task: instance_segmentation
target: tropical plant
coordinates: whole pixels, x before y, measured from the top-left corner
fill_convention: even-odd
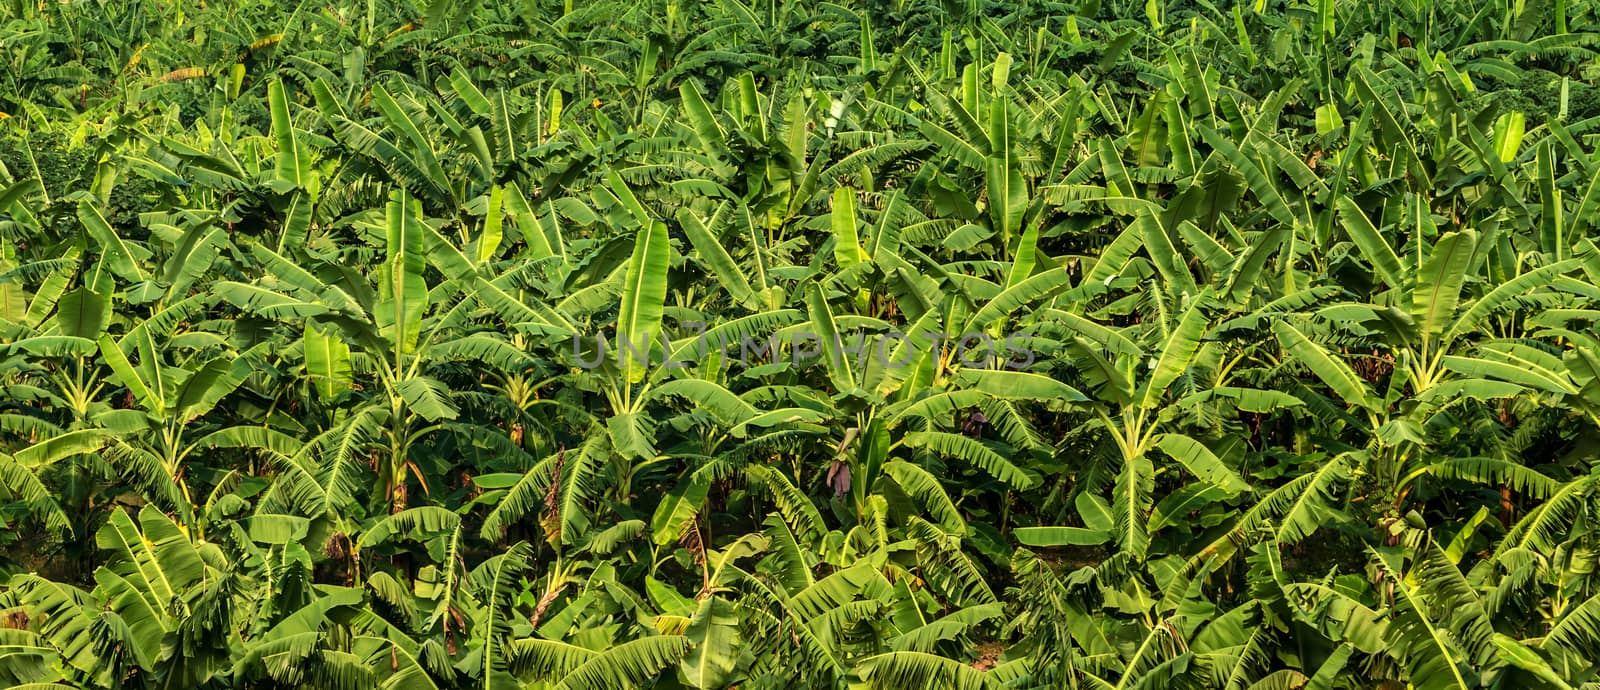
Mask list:
[[[1600,249],[1595,245],[1600,14],[1584,3],[1123,2],[471,1],[0,2],[0,520],[0,683],[23,688],[1270,688],[1580,688],[1600,682],[1600,456]]]

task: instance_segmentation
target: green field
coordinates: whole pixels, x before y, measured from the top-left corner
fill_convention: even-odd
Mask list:
[[[315,689],[1162,690],[1555,689],[1600,687],[1600,220],[1600,4],[1591,0],[1295,1],[675,0],[304,0],[0,0],[0,521],[0,686],[22,688]]]

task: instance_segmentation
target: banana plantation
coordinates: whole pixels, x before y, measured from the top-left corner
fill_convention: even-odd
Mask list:
[[[1559,689],[1600,687],[1600,95],[1600,5],[1586,0],[1144,0],[430,0],[0,0],[0,521],[0,686],[18,688],[525,690]]]

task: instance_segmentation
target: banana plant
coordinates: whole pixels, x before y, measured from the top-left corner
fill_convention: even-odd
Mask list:
[[[1376,444],[1368,458],[1386,496],[1397,502],[1405,495],[1407,475],[1434,463],[1422,430],[1443,410],[1463,399],[1494,400],[1523,395],[1571,396],[1579,390],[1562,374],[1561,358],[1517,342],[1522,326],[1504,316],[1522,300],[1555,299],[1582,305],[1585,283],[1574,276],[1588,259],[1579,256],[1538,266],[1526,266],[1491,288],[1483,273],[1493,253],[1472,229],[1442,234],[1430,248],[1415,242],[1412,255],[1404,264],[1354,202],[1341,201],[1340,215],[1347,232],[1388,288],[1378,303],[1334,303],[1313,312],[1330,330],[1358,338],[1378,336],[1384,340],[1383,362],[1393,363],[1381,395],[1347,361],[1308,337],[1306,326],[1282,320],[1272,327],[1286,354],[1308,369],[1341,401],[1366,417],[1359,426]],[[1423,215],[1416,222],[1430,225],[1433,221]]]
[[[50,623],[39,630],[42,638],[61,655],[66,676],[110,687],[122,679],[114,674],[137,674],[159,682],[202,684],[227,677],[229,652],[201,642],[213,634],[237,639],[228,602],[238,577],[218,567],[223,557],[212,545],[211,553],[192,542],[179,525],[154,508],[145,507],[134,520],[127,511],[115,510],[97,535],[97,544],[113,557],[94,573],[95,588],[90,592],[66,592],[28,576],[13,584],[17,599]]]
[[[461,290],[505,294],[484,286],[469,267],[464,275],[458,269],[465,260],[423,217],[417,202],[398,188],[392,192],[382,220],[384,264],[375,286],[321,262],[309,262],[309,268],[260,244],[250,250],[273,274],[251,283],[224,281],[213,286],[218,296],[236,307],[265,318],[291,320],[305,328],[301,351],[305,372],[325,404],[352,392],[357,362],[373,379],[372,395],[360,395],[361,404],[338,417],[312,442],[299,446],[291,461],[297,469],[286,476],[290,502],[316,515],[357,498],[351,483],[363,474],[352,463],[379,443],[388,459],[378,467],[374,497],[397,511],[406,508],[411,481],[428,492],[429,472],[414,460],[411,450],[431,433],[449,430],[446,423],[459,414],[449,391],[430,368],[465,358],[482,358],[511,369],[521,368],[522,358],[508,354],[504,340],[452,329],[452,315],[477,303],[460,299]],[[426,281],[430,245],[440,261],[448,261],[445,274],[456,277],[431,286]],[[320,460],[315,453],[332,453]]]

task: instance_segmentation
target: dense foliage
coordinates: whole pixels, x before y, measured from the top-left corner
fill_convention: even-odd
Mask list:
[[[1600,680],[1600,249],[1588,238],[1600,213],[1600,18],[1593,3],[1540,0],[1285,3],[822,0],[616,2],[4,0],[0,14],[0,506],[0,683],[40,688],[1567,688]]]

